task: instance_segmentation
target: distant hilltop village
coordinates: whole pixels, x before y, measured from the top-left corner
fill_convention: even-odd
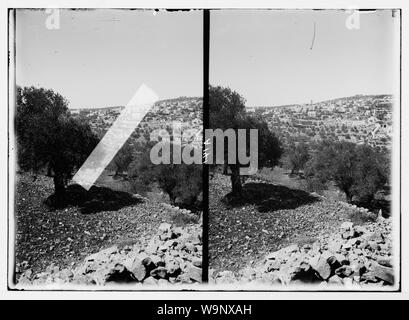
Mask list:
[[[284,143],[289,143],[292,141],[302,141],[307,142],[313,140],[317,141],[322,139],[350,141],[359,144],[367,144],[377,148],[386,149],[390,150],[392,139],[392,113],[393,99],[392,95],[358,95],[350,97],[346,97],[314,103],[298,105],[272,106],[264,106],[247,108],[248,112],[255,113],[263,117],[268,123],[271,129],[277,133],[282,139]]]
[[[203,109],[202,107],[203,101],[201,97],[180,97],[178,98],[163,100],[156,102],[150,111],[149,111],[130,138],[130,145],[139,145],[144,142],[149,141],[149,133],[156,129],[164,129],[171,130],[173,121],[177,121],[182,123],[182,130],[190,129],[199,130],[202,126],[202,121]],[[115,107],[97,108],[89,108],[69,109],[72,116],[82,119],[88,123],[93,131],[101,138],[111,126],[125,107],[123,106],[113,106]]]

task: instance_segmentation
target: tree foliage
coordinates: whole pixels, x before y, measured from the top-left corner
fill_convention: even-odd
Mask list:
[[[352,202],[354,197],[363,202],[370,202],[378,191],[389,181],[389,160],[386,155],[379,153],[369,146],[365,145],[359,145],[349,142],[335,142],[323,141],[316,149],[312,158],[309,162],[306,169],[306,176],[319,184],[325,184],[332,182],[341,190],[345,193],[348,202]]]
[[[284,167],[291,170],[291,174],[297,173],[305,168],[306,163],[309,161],[310,157],[309,149],[307,144],[303,142],[298,143],[292,143],[287,147],[283,156],[283,163]]]
[[[211,129],[221,129],[223,130],[232,129],[236,131],[236,138],[238,129],[247,129],[246,148],[246,153],[249,154],[249,129],[258,129],[258,166],[261,167],[265,166],[270,167],[277,165],[282,153],[281,143],[276,136],[268,127],[267,123],[259,116],[251,116],[246,113],[245,104],[245,99],[239,94],[229,88],[218,86],[210,86],[209,91],[209,120]],[[240,175],[240,164],[227,164],[228,149],[226,145],[225,149],[224,170],[224,174],[230,174],[231,178],[233,194],[240,194],[242,190]]]
[[[96,137],[87,124],[71,117],[68,111],[68,101],[59,94],[50,89],[30,87],[18,87],[16,99],[17,104],[15,122],[17,146],[17,156],[19,168],[23,170],[38,172],[43,171],[54,177],[55,195],[64,194],[66,181],[72,177],[73,173],[86,159],[98,142]]]
[[[150,150],[153,143],[146,143],[144,152],[138,155],[128,168],[128,177],[134,187],[143,186],[148,190],[152,188],[155,184],[168,195],[171,204],[183,207],[193,208],[198,202],[199,197],[202,192],[202,165],[196,164],[152,164],[150,157]],[[174,156],[171,153],[171,158]]]
[[[109,168],[115,171],[115,175],[117,176],[122,172],[127,171],[129,166],[132,162],[134,159],[134,151],[132,147],[129,143],[125,143],[115,156],[109,165]]]

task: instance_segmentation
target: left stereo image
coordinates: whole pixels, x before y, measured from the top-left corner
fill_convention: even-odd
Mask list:
[[[49,290],[114,288],[130,290],[191,288],[202,282],[203,194],[202,143],[203,113],[203,12],[199,10],[183,11],[102,9],[86,10],[60,9],[15,9],[9,11],[9,233],[8,277],[9,289],[24,290]]]

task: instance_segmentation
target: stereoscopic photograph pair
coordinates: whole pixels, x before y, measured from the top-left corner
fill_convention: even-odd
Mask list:
[[[307,9],[206,9],[184,10],[148,9],[44,9],[9,9],[9,227],[8,282],[10,290],[235,290],[395,291],[400,289],[400,53],[401,11],[397,9],[360,10],[356,9],[311,10]]]

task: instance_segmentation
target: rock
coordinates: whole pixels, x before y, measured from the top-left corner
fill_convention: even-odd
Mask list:
[[[342,236],[343,239],[350,239],[354,236],[354,232],[352,231],[346,231],[344,232],[343,232],[341,236]]]
[[[297,244],[293,244],[293,245],[288,246],[281,249],[275,252],[273,252],[267,255],[266,258],[267,260],[271,260],[278,259],[283,256],[296,252],[299,250],[299,246]]]
[[[164,245],[164,246],[168,248],[172,248],[178,244],[178,242],[173,239],[169,239],[171,240],[167,240]]]
[[[357,260],[358,260],[359,257],[358,256],[355,252],[354,250],[351,250],[348,255],[348,258],[350,262],[351,263]]]
[[[32,283],[31,279],[25,275],[23,274],[19,277],[18,282],[18,283],[21,287],[21,285],[25,286],[23,285],[29,285],[33,284],[37,285],[36,283]]]
[[[149,257],[154,265],[157,267],[162,266],[163,268],[166,264],[165,263],[159,256],[155,255],[153,255],[149,256]]]
[[[188,253],[192,253],[195,252],[195,246],[191,243],[185,243],[184,248],[184,250],[188,252]]]
[[[311,267],[307,262],[304,261],[300,262],[300,263],[297,268],[297,272],[306,272],[310,271]]]
[[[85,258],[85,262],[102,261],[107,261],[109,260],[109,256],[118,252],[118,248],[117,246],[113,246],[111,247],[110,247],[101,251],[91,255]]]
[[[59,267],[54,265],[55,264],[52,264],[46,268],[46,272],[52,274],[58,273],[59,271]]]
[[[184,283],[192,283],[192,281],[190,277],[190,276],[185,273],[183,273],[179,275],[176,279],[176,284],[177,282]]]
[[[334,275],[328,279],[328,284],[337,285],[342,285],[343,283],[342,279],[337,275]]]
[[[169,285],[169,281],[164,279],[159,279],[158,281],[158,285]]]
[[[171,239],[171,234],[169,233],[166,233],[159,235],[159,239],[162,241],[165,241]]]
[[[198,282],[202,282],[202,269],[195,266],[191,264],[188,264],[187,268],[185,269],[185,273],[190,279],[195,281]]]
[[[64,269],[62,269],[59,273],[59,277],[61,277],[64,281],[68,282],[73,278],[74,274],[70,269],[66,268]]]
[[[159,231],[163,233],[171,232],[171,226],[172,228],[171,224],[167,223],[161,223],[158,228]]]
[[[216,279],[216,284],[220,285],[224,285],[233,284],[237,281],[233,278],[227,277],[220,277]]]
[[[118,280],[125,281],[131,281],[132,279],[130,274],[126,272],[126,269],[123,264],[119,263],[111,263],[113,264],[103,266],[94,272],[89,275],[95,282],[98,285],[103,285],[107,283],[105,282],[120,281]]]
[[[370,236],[368,240],[371,241],[373,241],[377,243],[377,244],[382,243],[384,242],[384,238],[382,234],[379,232],[377,231],[375,232]]]
[[[342,243],[339,241],[335,241],[331,242],[328,246],[328,250],[334,253],[338,253],[340,250],[342,246]]]
[[[348,277],[352,275],[354,271],[353,271],[351,267],[346,265],[343,265],[335,270],[335,274],[342,277]]]
[[[361,276],[365,271],[366,273],[366,267],[364,263],[361,259],[359,259],[354,262],[352,262],[350,266],[353,271],[353,275],[356,276]]]
[[[202,268],[202,259],[198,258],[194,258],[192,261],[192,264],[197,267]]]
[[[352,249],[353,246],[354,247],[358,246],[361,242],[362,241],[358,238],[356,237],[352,239],[347,240],[349,241],[348,242]]]
[[[349,251],[352,247],[351,243],[352,242],[348,241],[342,245],[342,249]]]
[[[145,248],[145,252],[148,254],[152,254],[157,252],[158,248],[159,247],[157,242],[153,239],[149,242],[149,243],[147,247]]]
[[[26,272],[25,270],[21,276],[23,276],[28,279],[30,279],[33,273],[31,269],[27,269]]]
[[[337,261],[340,265],[344,265],[349,264],[349,262],[345,256],[346,255],[340,254],[335,254],[334,256]]]
[[[374,241],[370,240],[372,241],[368,241],[367,243],[367,247],[369,247],[372,251],[376,251],[380,250],[380,247],[378,243]]]
[[[390,284],[394,284],[394,281],[393,268],[387,267],[382,266],[376,263],[375,262],[372,266],[372,270],[371,271],[373,275],[377,278],[382,280]]]
[[[256,272],[253,268],[247,267],[245,268],[239,272],[243,277],[248,279],[252,279],[252,280],[256,278]]]
[[[344,285],[348,288],[348,287],[352,287],[353,285],[353,279],[348,277],[346,277],[342,279]]]
[[[273,273],[268,273],[266,274],[262,274],[261,277],[262,283],[270,285],[280,285],[281,283],[280,279]]]
[[[368,231],[365,227],[361,226],[355,226],[354,228],[355,232],[357,235],[358,236],[362,236],[363,234],[367,234],[368,232]]]
[[[285,253],[290,254],[298,251],[299,250],[299,246],[296,244],[292,244],[294,245],[291,245],[282,249]]]
[[[379,281],[375,276],[373,272],[366,272],[361,276],[360,281],[364,283],[375,283]]]
[[[144,260],[137,256],[133,257],[132,257],[127,260],[126,260],[124,264],[126,268],[135,278],[137,280],[140,282],[144,280],[147,275],[148,274],[146,266],[143,262]]]
[[[166,261],[166,269],[167,269],[170,276],[176,277],[181,271],[180,265],[179,262],[174,259],[170,259]]]
[[[157,266],[149,256],[145,256],[147,257],[143,257],[142,263],[146,268],[149,272],[150,271],[155,268],[157,267]]]
[[[281,265],[281,263],[279,261],[275,260],[268,260],[266,264],[266,268],[267,272],[270,272],[275,270],[279,270]]]
[[[150,276],[151,277],[146,278],[143,282],[144,285],[156,285],[158,284],[158,280],[157,280],[154,278]]]
[[[163,279],[167,277],[168,272],[167,268],[163,267],[157,267],[157,268],[152,270],[150,273],[151,276],[155,278],[163,278]]]
[[[311,266],[319,275],[323,280],[327,280],[330,277],[331,273],[331,267],[329,263],[328,264],[327,259],[320,256],[317,260],[312,262],[311,265]]]
[[[343,222],[340,227],[341,231],[341,232],[350,231],[351,231],[353,227],[353,223],[348,221],[347,222]]]
[[[394,266],[392,265],[392,261],[391,257],[379,257],[378,256],[377,261],[381,266],[390,267]]]

